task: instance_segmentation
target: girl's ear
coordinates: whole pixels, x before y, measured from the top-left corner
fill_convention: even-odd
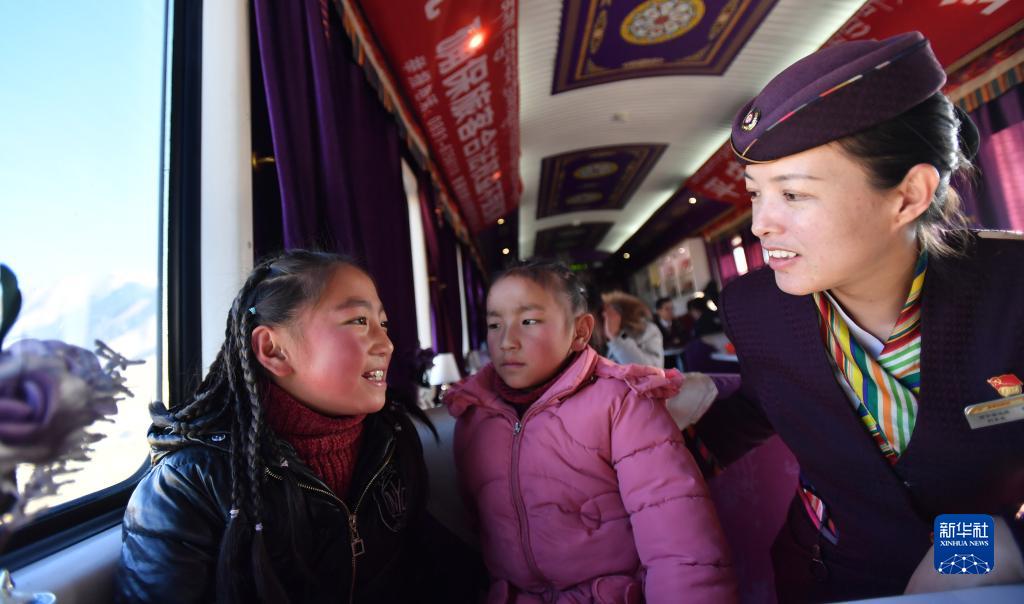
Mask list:
[[[284,377],[294,372],[281,345],[283,336],[272,328],[265,325],[259,325],[252,331],[251,344],[256,357],[260,364],[272,374],[278,377]]]
[[[589,312],[583,314],[575,319],[574,324],[574,332],[571,349],[576,352],[584,350],[588,346],[595,324],[595,317]]]

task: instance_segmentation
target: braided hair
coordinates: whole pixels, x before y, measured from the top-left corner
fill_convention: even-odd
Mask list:
[[[259,600],[284,603],[289,600],[270,562],[264,541],[262,484],[268,459],[287,460],[279,442],[264,424],[261,397],[262,374],[251,345],[251,334],[258,325],[283,325],[293,321],[302,309],[319,298],[333,271],[342,266],[357,266],[350,258],[332,253],[292,250],[262,261],[253,270],[234,299],[227,320],[224,342],[204,380],[186,404],[168,411],[166,421],[172,434],[197,435],[219,418],[228,417],[231,431],[230,462],[232,504],[218,559],[217,601],[240,602],[251,583],[241,578],[251,575]],[[288,514],[288,521],[302,521],[301,514]]]

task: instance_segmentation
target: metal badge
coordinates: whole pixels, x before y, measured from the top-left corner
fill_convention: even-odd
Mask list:
[[[741,129],[749,132],[755,128],[760,118],[760,111],[753,107],[745,116],[741,124]]]
[[[1021,394],[1022,390],[1022,382],[1016,375],[1009,373],[989,378],[987,381],[1002,397],[1008,397]]]
[[[997,399],[991,401],[970,405],[964,408],[964,414],[971,428],[977,429],[1014,421],[1024,420],[1024,393],[1018,395]]]

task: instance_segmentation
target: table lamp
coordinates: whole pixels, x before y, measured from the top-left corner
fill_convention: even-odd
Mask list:
[[[453,353],[439,353],[434,357],[432,366],[429,372],[429,382],[431,386],[440,387],[435,398],[435,404],[439,404],[449,384],[454,383],[462,379]]]

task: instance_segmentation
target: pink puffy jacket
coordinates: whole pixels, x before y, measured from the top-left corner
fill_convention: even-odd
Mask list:
[[[455,387],[444,399],[456,419],[454,450],[460,485],[478,522],[484,557],[493,579],[488,602],[707,602],[724,603],[736,601],[735,581],[726,545],[707,489],[681,438],[680,432],[664,407],[664,398],[678,392],[682,376],[650,367],[616,365],[588,348],[519,419],[513,409],[488,388],[495,375],[491,364]]]

